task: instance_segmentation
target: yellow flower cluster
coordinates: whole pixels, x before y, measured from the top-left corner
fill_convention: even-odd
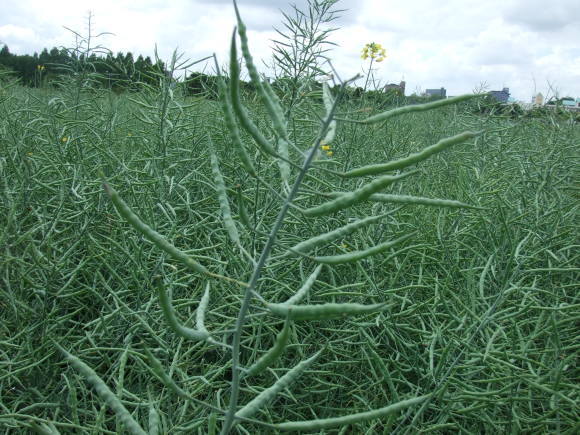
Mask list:
[[[365,60],[369,57],[377,62],[382,62],[386,57],[386,51],[380,44],[372,42],[365,45],[362,51],[361,56],[362,59]]]
[[[68,137],[64,136],[66,137],[62,137],[61,141],[64,143],[66,143],[68,141]]]
[[[331,151],[331,146],[327,144],[325,144],[321,146],[321,149],[327,153],[325,154],[329,157],[332,157],[333,153],[332,149]]]
[[[43,65],[37,65],[37,70],[39,71],[43,71],[45,70],[45,66]]]

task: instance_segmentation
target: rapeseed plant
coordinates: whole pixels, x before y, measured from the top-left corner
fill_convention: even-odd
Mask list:
[[[337,129],[337,121],[334,117],[337,105],[347,83],[343,83],[338,96],[333,94],[325,81],[322,87],[323,106],[325,111],[315,142],[306,154],[303,162],[294,162],[289,152],[289,143],[299,150],[288,128],[289,123],[280,101],[267,82],[262,81],[250,53],[246,29],[234,1],[238,23],[237,33],[241,43],[242,54],[253,85],[263,104],[276,137],[269,138],[251,118],[239,94],[239,67],[237,53],[237,36],[233,34],[230,53],[230,78],[228,87],[220,78],[221,108],[232,140],[240,155],[249,161],[239,166],[246,176],[255,178],[272,190],[273,186],[256,169],[258,165],[247,151],[238,127],[238,123],[253,140],[256,153],[265,159],[275,160],[281,166],[280,177],[288,189],[270,231],[266,233],[261,253],[255,258],[245,246],[244,233],[240,232],[228,198],[227,178],[223,177],[213,140],[208,139],[210,161],[223,225],[233,245],[238,247],[240,254],[250,259],[253,268],[249,277],[235,279],[214,272],[174,246],[170,241],[141,220],[109,185],[105,183],[105,188],[118,212],[143,236],[201,278],[208,280],[206,290],[198,309],[198,318],[203,318],[209,299],[210,280],[233,283],[242,287],[241,301],[230,345],[222,340],[199,321],[196,329],[188,328],[179,320],[170,295],[161,285],[158,289],[160,304],[171,330],[182,338],[222,346],[231,352],[231,365],[230,398],[224,418],[222,434],[228,434],[242,419],[251,417],[299,378],[325,349],[320,349],[315,355],[298,363],[239,410],[242,382],[246,375],[264,371],[284,353],[290,336],[289,329],[297,321],[319,321],[380,313],[390,308],[387,301],[368,304],[350,303],[297,304],[312,286],[322,265],[330,268],[361,261],[401,245],[414,236],[416,232],[411,231],[361,250],[335,255],[316,255],[307,257],[320,265],[298,292],[285,303],[270,302],[271,298],[259,286],[290,209],[297,209],[305,220],[330,215],[353,208],[389,186],[417,173],[417,171],[407,171],[394,175],[383,175],[359,184],[354,190],[340,193],[333,199],[318,205],[302,208],[295,204],[306,180],[311,177],[312,163],[320,151],[324,151],[327,157],[333,157],[332,143]],[[255,320],[250,314],[253,298],[258,299],[270,316],[286,319],[285,326],[272,347],[247,370],[243,370],[242,333],[250,328],[246,324]],[[364,413],[352,413],[334,418],[280,423],[272,426],[276,429],[331,427],[379,418],[426,401],[431,395],[417,396]],[[381,219],[373,216],[364,218],[303,241],[294,247],[286,250],[286,254],[302,253],[319,245],[331,242]],[[384,172],[387,164],[366,166],[333,175],[344,180],[354,177],[370,176]],[[445,147],[440,146],[393,163],[398,170],[426,159]],[[374,61],[383,61],[387,52],[378,44],[370,43],[362,54]],[[401,110],[368,118],[362,123],[375,124],[383,119],[404,114]],[[475,137],[476,133],[468,132],[445,146]],[[410,197],[393,196],[395,200],[411,203]],[[241,220],[243,195],[238,195]],[[291,166],[298,171],[293,177],[290,171]],[[429,106],[415,110],[430,110]]]

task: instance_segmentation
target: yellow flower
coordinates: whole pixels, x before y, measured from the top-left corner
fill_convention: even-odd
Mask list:
[[[64,136],[66,137],[64,137],[60,140],[64,143],[66,143],[68,141],[68,137]]]
[[[322,150],[327,151],[329,151],[331,147],[329,146],[331,145],[323,145],[321,146]]]
[[[27,155],[28,156],[30,157],[34,154],[32,152],[28,152]]]
[[[328,157],[331,157],[333,155],[333,151],[327,151],[326,153]]]
[[[369,54],[368,52],[368,48],[369,47],[365,46],[362,51],[361,54],[361,59],[365,60],[367,59]]]
[[[386,50],[381,46],[383,45],[376,43],[372,42],[365,45],[363,49],[361,59],[365,60],[369,57],[376,60],[378,62],[382,62],[386,57]]]

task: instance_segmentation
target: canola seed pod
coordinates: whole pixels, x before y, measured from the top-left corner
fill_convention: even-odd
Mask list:
[[[200,273],[213,276],[205,267],[198,263],[182,251],[169,242],[160,234],[143,222],[140,219],[120,197],[113,187],[104,182],[104,188],[111,199],[115,207],[121,216],[134,228],[138,231],[148,240],[175,259],[180,261],[191,270]]]
[[[321,256],[312,258],[317,262],[325,264],[333,265],[356,262],[373,255],[376,255],[414,236],[416,232],[407,234],[391,241],[387,241],[364,250],[361,250],[333,256]]]
[[[240,240],[238,230],[232,217],[228,199],[224,180],[219,168],[219,164],[217,156],[213,150],[210,150],[210,161],[215,184],[215,188],[217,192],[219,201],[221,214],[223,219],[224,225],[232,242],[239,246],[240,244]]]
[[[373,194],[395,182],[405,178],[417,172],[416,170],[392,176],[388,175],[382,176],[374,180],[355,191],[346,193],[332,200],[317,206],[303,210],[303,214],[309,217],[314,217],[329,214],[350,207],[350,206],[367,199]]]
[[[218,85],[220,101],[226,125],[230,134],[231,139],[237,154],[240,159],[240,162],[244,168],[251,176],[256,177],[256,172],[254,166],[248,153],[242,141],[238,127],[235,121],[229,94],[221,74],[218,78]]]
[[[318,265],[311,275],[307,279],[301,288],[291,297],[287,301],[283,303],[289,305],[294,305],[300,302],[303,298],[310,290],[317,278],[321,270],[322,265]]]
[[[116,415],[130,433],[136,435],[146,435],[146,433],[125,407],[121,401],[109,388],[106,384],[97,374],[94,370],[77,357],[64,350],[60,345],[56,345],[70,363],[86,380],[94,389],[100,398],[114,411]]]
[[[319,351],[311,357],[302,361],[283,375],[271,386],[260,393],[252,400],[238,411],[236,412],[235,416],[240,417],[249,418],[275,398],[279,393],[290,386],[319,356],[322,351]]]
[[[265,90],[265,85],[261,82],[260,77],[249,49],[246,27],[242,20],[236,3],[234,1],[234,6],[237,19],[238,31],[240,38],[242,52],[250,78],[263,102],[270,117],[274,130],[279,137],[283,139],[287,139],[287,135],[282,110],[277,107],[275,102],[267,90]]]
[[[182,325],[178,319],[170,297],[163,287],[161,283],[157,285],[159,300],[165,318],[171,329],[179,336],[194,341],[205,341],[210,338],[210,334],[206,331],[199,331]]]
[[[409,166],[427,159],[431,156],[448,148],[453,145],[458,144],[481,134],[481,132],[475,132],[467,131],[456,135],[442,139],[435,144],[428,147],[419,152],[411,154],[404,158],[381,164],[369,165],[351,170],[342,174],[343,177],[348,178],[380,174],[386,172],[403,169]]]
[[[210,291],[210,284],[209,281],[206,285],[206,288],[204,294],[201,299],[198,307],[196,313],[196,329],[202,333],[207,335],[209,338],[209,332],[205,326],[205,313],[209,304],[210,296],[209,289]]]
[[[429,103],[405,106],[387,111],[370,117],[360,121],[360,123],[367,124],[371,124],[383,121],[387,119],[409,113],[426,111],[449,105],[455,104],[475,98],[484,96],[488,94],[467,94],[459,96],[435,101]]]
[[[466,208],[482,210],[484,208],[471,205],[459,201],[453,200],[421,197],[406,195],[382,194],[377,194],[370,195],[369,200],[374,202],[389,203],[394,203],[404,205],[420,205],[453,208]]]
[[[304,255],[316,248],[325,245],[349,234],[360,228],[367,226],[379,221],[391,213],[386,213],[376,216],[370,216],[350,223],[334,230],[324,233],[301,242],[288,249],[288,250],[283,256],[283,257],[291,255]]]
[[[274,316],[285,318],[289,318],[296,321],[317,320],[324,320],[372,313],[381,311],[387,308],[387,303],[371,304],[367,305],[355,303],[329,303],[314,305],[267,304],[268,309]]]
[[[345,426],[381,418],[388,416],[415,405],[422,403],[432,395],[423,395],[411,399],[403,400],[385,407],[364,412],[356,413],[338,417],[303,421],[299,421],[279,423],[274,426],[280,431],[291,431],[303,433],[309,433],[320,430],[340,426]]]
[[[239,81],[240,71],[237,56],[235,29],[232,38],[230,53],[230,94],[233,110],[243,128],[250,134],[261,151],[274,157],[278,157],[278,156],[271,143],[267,140],[247,114],[246,110],[242,105],[239,93]]]
[[[273,364],[282,354],[285,350],[290,337],[291,327],[291,321],[287,318],[282,329],[277,335],[274,345],[252,365],[250,366],[245,375],[248,376],[254,376],[262,372]]]

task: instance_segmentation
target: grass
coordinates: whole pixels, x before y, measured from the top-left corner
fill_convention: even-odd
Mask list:
[[[482,209],[455,209],[368,201],[312,221],[290,206],[254,288],[260,297],[250,299],[244,329],[239,329],[240,365],[247,368],[273,346],[285,320],[267,315],[262,300],[279,304],[292,296],[318,266],[311,257],[280,257],[288,247],[366,216],[390,213],[381,221],[315,250],[318,257],[358,251],[417,230],[413,239],[355,263],[324,266],[301,304],[388,304],[380,313],[294,324],[285,350],[265,372],[240,380],[239,410],[299,366],[302,375],[288,388],[279,390],[277,399],[231,429],[242,433],[277,432],[277,423],[319,419],[315,433],[499,432],[574,432],[578,427],[578,225],[577,155],[578,125],[552,118],[514,119],[474,114],[469,103],[426,112],[411,113],[372,126],[339,122],[331,160],[314,164],[341,171],[402,158],[464,130],[485,131],[479,138],[457,145],[417,165],[419,173],[386,189],[385,193],[457,200]],[[129,417],[143,428],[158,424],[160,433],[207,433],[222,425],[229,404],[232,381],[232,353],[228,347],[184,340],[169,329],[157,298],[157,286],[164,286],[183,325],[195,326],[196,310],[209,282],[210,301],[205,314],[205,327],[223,343],[231,344],[244,293],[241,285],[192,273],[141,236],[119,216],[102,187],[101,172],[135,212],[174,245],[216,274],[248,282],[282,207],[280,169],[272,158],[250,151],[261,182],[247,175],[234,158],[218,102],[151,91],[117,96],[102,90],[36,90],[4,86],[0,99],[1,270],[0,281],[0,423],[5,433],[20,433],[35,424],[75,433],[119,433]],[[346,180],[318,170],[310,170],[293,204],[306,209],[326,201],[325,192],[357,190],[365,183],[359,179]],[[324,112],[321,100],[312,96],[289,122],[289,137],[301,150],[312,146],[318,133],[317,117]],[[129,415],[119,416],[110,410],[55,344],[77,358],[101,379]],[[231,242],[223,220],[210,162],[210,150],[216,153],[242,248]],[[343,426],[321,432],[328,419],[375,410],[422,395],[422,401],[409,408],[381,414],[381,418],[343,419]],[[270,120],[261,103],[246,100],[250,115],[263,132]],[[248,225],[239,224],[240,202],[234,191],[239,184],[249,217]],[[339,117],[358,108],[358,102],[345,101],[337,107]],[[160,380],[152,356],[175,384]],[[314,363],[303,362],[324,348]],[[291,150],[292,160],[301,165],[300,155]]]

